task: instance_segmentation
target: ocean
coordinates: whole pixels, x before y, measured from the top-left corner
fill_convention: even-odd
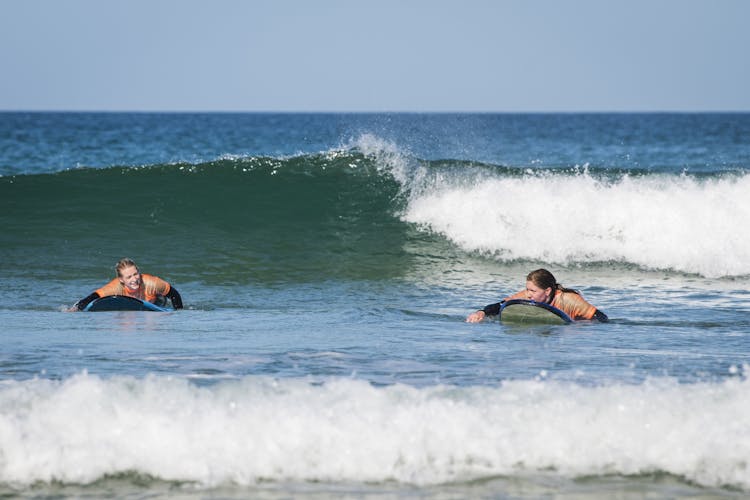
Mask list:
[[[744,498],[750,489],[750,113],[518,114],[29,113],[2,112],[0,124],[0,498],[500,498]],[[526,273],[542,266],[609,316],[609,323],[581,322],[562,326],[464,322],[469,313],[524,288]],[[122,257],[134,258],[141,270],[169,281],[181,293],[186,309],[167,313],[136,312],[72,313],[66,309],[114,277],[114,264]]]

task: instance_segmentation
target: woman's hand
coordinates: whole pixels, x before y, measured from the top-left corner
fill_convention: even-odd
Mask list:
[[[484,311],[480,310],[477,311],[472,313],[466,318],[466,322],[473,323],[480,322],[484,319],[486,315],[485,315]]]

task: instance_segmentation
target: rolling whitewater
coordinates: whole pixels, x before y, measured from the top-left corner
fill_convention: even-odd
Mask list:
[[[539,498],[660,497],[741,498],[750,490],[750,314],[750,114],[286,114],[26,113],[0,113],[0,337],[0,495],[25,498],[90,496],[266,498],[313,497]],[[466,324],[466,314],[523,288],[527,272],[543,266],[609,316],[609,323],[581,322],[563,325]],[[114,262],[125,256],[179,288],[186,308],[177,312],[68,313],[66,308],[114,277]]]

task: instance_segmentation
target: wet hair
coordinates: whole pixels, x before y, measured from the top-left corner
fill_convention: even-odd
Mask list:
[[[541,268],[531,272],[526,276],[527,281],[532,281],[534,284],[543,289],[551,288],[554,290],[559,290],[563,292],[571,292],[581,295],[578,290],[566,288],[559,284],[552,273],[545,269]]]
[[[125,268],[132,266],[138,268],[136,264],[132,259],[128,258],[122,258],[115,266],[115,270],[118,277],[121,277],[121,271]]]

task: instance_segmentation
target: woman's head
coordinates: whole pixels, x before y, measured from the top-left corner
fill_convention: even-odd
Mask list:
[[[526,294],[528,299],[538,302],[550,302],[554,295],[554,291],[558,286],[555,278],[547,269],[538,269],[529,273],[526,278]]]
[[[123,269],[130,267],[137,267],[136,263],[132,259],[128,258],[123,258],[119,261],[118,261],[115,267],[116,273],[118,277],[121,277]]]
[[[117,263],[115,267],[119,281],[121,282],[123,286],[131,290],[135,291],[139,289],[142,283],[140,271],[134,261],[128,258],[123,258]]]
[[[529,273],[526,277],[527,281],[531,281],[538,286],[544,288],[555,288],[557,284],[556,280],[552,273],[545,269],[541,268],[533,271]]]

